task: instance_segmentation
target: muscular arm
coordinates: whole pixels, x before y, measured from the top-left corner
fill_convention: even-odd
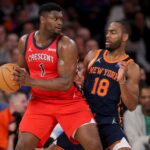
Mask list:
[[[128,78],[126,83],[120,83],[121,95],[123,101],[126,106],[129,110],[134,110],[136,107],[138,103],[139,91],[139,86],[140,74],[140,70],[138,65],[133,62],[128,65],[127,78]]]
[[[30,77],[30,81],[26,84],[29,86],[38,88],[46,90],[67,90],[71,87],[76,73],[77,59],[77,48],[75,42],[67,37],[63,37],[59,43],[58,47],[58,51],[59,59],[57,69],[60,77],[49,80],[39,80],[31,78]]]

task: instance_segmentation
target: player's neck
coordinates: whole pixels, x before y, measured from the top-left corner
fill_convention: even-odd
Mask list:
[[[55,38],[57,36],[53,33],[47,32],[43,30],[39,30],[38,32],[37,30],[38,40],[39,38],[40,42],[43,42],[51,40]]]
[[[120,49],[117,49],[113,51],[107,53],[107,57],[110,59],[119,59],[125,56],[126,55],[125,50],[122,49],[122,48],[118,48]]]

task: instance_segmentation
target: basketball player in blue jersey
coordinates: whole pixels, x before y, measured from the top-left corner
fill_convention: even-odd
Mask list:
[[[124,132],[122,128],[122,119],[123,114],[126,109],[131,110],[131,111],[135,109],[138,103],[139,92],[139,88],[140,70],[138,65],[125,53],[125,49],[127,41],[129,37],[130,31],[127,23],[123,21],[113,21],[108,27],[106,31],[106,50],[94,50],[89,52],[85,58],[84,63],[86,70],[86,75],[84,87],[84,93],[87,100],[95,117],[98,127],[103,146],[105,150],[131,150],[131,146],[129,144],[127,140]],[[57,143],[58,145],[63,147],[63,138],[58,138]]]
[[[131,148],[122,129],[122,118],[123,114],[126,109],[131,110],[131,111],[135,109],[138,103],[139,92],[139,88],[140,70],[138,65],[125,53],[125,49],[127,41],[129,37],[129,28],[127,23],[123,21],[113,21],[108,27],[106,31],[106,41],[105,45],[107,50],[90,51],[86,57],[84,63],[86,67],[87,71],[85,85],[84,93],[93,113],[95,114],[95,118],[97,122],[102,142],[105,149],[110,150],[131,150]]]

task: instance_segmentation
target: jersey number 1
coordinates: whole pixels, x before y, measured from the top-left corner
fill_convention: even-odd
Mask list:
[[[42,63],[40,63],[39,66],[41,70],[41,77],[44,77],[45,73],[44,64]]]
[[[106,96],[106,95],[108,91],[109,85],[109,81],[107,79],[103,79],[101,80],[97,77],[96,79],[95,77],[95,81],[91,92],[92,94],[96,94],[97,92],[98,96]],[[100,82],[98,81],[100,80]]]

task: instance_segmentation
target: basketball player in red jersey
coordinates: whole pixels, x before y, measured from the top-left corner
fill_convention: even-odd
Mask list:
[[[16,80],[19,84],[33,87],[32,88],[32,96],[30,101],[26,112],[21,122],[20,127],[20,131],[19,140],[15,150],[33,150],[39,143],[43,145],[48,138],[55,125],[59,122],[62,127],[66,133],[68,137],[77,141],[83,146],[85,150],[102,150],[102,148],[99,137],[98,132],[91,113],[88,106],[78,90],[74,87],[73,83],[74,77],[76,73],[77,57],[77,49],[74,41],[67,37],[60,34],[63,23],[63,11],[59,5],[51,3],[48,3],[41,6],[39,11],[40,23],[39,30],[28,35],[22,36],[19,42],[19,49],[21,53],[19,59],[19,64],[21,68],[16,69],[13,74],[14,76],[13,80]],[[24,67],[29,70],[29,74],[25,71]]]

